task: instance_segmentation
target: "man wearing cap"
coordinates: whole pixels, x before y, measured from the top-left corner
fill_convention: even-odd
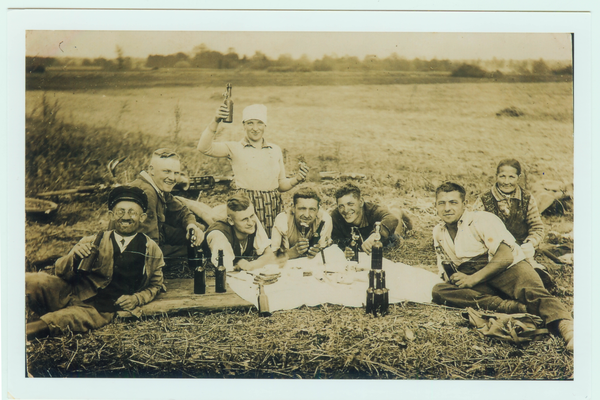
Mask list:
[[[229,159],[233,170],[235,185],[244,192],[252,201],[257,216],[270,238],[275,217],[283,211],[280,193],[287,191],[305,181],[308,171],[307,165],[301,165],[296,176],[292,178],[287,178],[282,153],[280,147],[265,140],[263,136],[267,125],[267,107],[261,104],[255,104],[244,108],[242,120],[245,137],[239,142],[215,142],[214,139],[220,122],[228,116],[228,109],[226,105],[221,105],[214,118],[201,135],[197,148],[201,152],[208,156]]]
[[[332,220],[330,215],[324,210],[320,208],[321,199],[317,191],[309,187],[302,187],[293,194],[293,204],[290,212],[283,212],[276,217],[272,233],[271,246],[274,251],[281,248],[288,250],[287,254],[290,259],[306,256],[313,258],[322,249],[328,246],[331,239],[332,227]]]
[[[166,258],[187,255],[186,247],[190,239],[189,230],[193,230],[194,245],[199,246],[204,238],[203,233],[196,221],[195,215],[178,199],[170,193],[177,182],[181,169],[179,155],[170,149],[162,148],[153,152],[147,171],[142,171],[137,179],[130,183],[131,186],[138,187],[144,191],[148,198],[148,205],[147,218],[141,222],[141,231],[157,242]]]
[[[109,196],[109,215],[115,229],[84,238],[65,256],[56,261],[52,275],[42,271],[38,273],[26,273],[26,302],[29,311],[39,315],[40,319],[26,323],[26,330],[28,339],[67,332],[84,332],[104,326],[112,320],[117,311],[128,311],[137,316],[142,315],[139,307],[153,300],[160,291],[164,290],[162,270],[164,263],[160,248],[151,238],[140,232],[141,225],[147,217],[148,200],[144,191],[136,187],[122,186],[114,189]],[[89,257],[96,257],[95,261],[87,268],[82,268],[82,261]],[[99,246],[92,245],[96,238],[100,238]]]

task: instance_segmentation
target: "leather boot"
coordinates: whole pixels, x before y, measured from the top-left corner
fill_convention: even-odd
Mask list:
[[[558,326],[558,330],[560,335],[563,339],[565,343],[566,350],[573,353],[574,345],[574,326],[572,320],[560,320]]]

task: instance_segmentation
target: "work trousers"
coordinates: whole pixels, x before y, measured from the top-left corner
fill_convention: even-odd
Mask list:
[[[114,317],[115,313],[100,313],[92,306],[79,301],[72,293],[72,285],[59,277],[42,272],[36,273],[26,273],[26,303],[29,310],[34,312],[48,325],[51,335],[59,335],[68,331],[75,332],[86,332],[91,329],[97,329],[111,322]]]
[[[528,262],[521,261],[493,278],[472,288],[460,288],[448,282],[438,284],[433,288],[432,295],[433,303],[463,308],[469,307],[495,311],[505,299],[515,300],[525,305],[528,313],[540,316],[546,325],[554,321],[565,319],[572,319],[570,314],[559,300],[546,290],[539,276]],[[459,271],[469,275],[480,269],[469,266],[465,271],[458,267]]]

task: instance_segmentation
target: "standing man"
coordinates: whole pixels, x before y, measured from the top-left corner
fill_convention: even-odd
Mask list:
[[[353,253],[348,246],[352,240],[352,227],[357,227],[361,237],[361,249],[369,255],[375,240],[375,223],[381,221],[381,241],[384,246],[394,245],[399,239],[395,232],[397,228],[401,230],[403,225],[399,223],[399,219],[386,208],[370,202],[365,202],[362,197],[360,189],[352,183],[348,183],[336,190],[335,195],[337,206],[331,213],[333,223],[332,238],[333,242],[338,244],[340,248],[346,251],[346,257],[352,257]],[[401,221],[408,227],[412,227],[410,220],[404,214]]]
[[[328,246],[331,239],[332,225],[332,220],[330,215],[320,208],[321,199],[314,189],[304,186],[293,194],[293,206],[289,213],[283,212],[276,217],[272,233],[271,247],[274,251],[281,248],[288,250],[287,254],[290,259],[306,256],[311,259],[322,249]]]
[[[269,264],[277,264],[282,265],[288,259],[284,257],[277,257],[271,249],[269,240],[255,213],[249,198],[241,193],[236,193],[227,200],[227,220],[216,222],[206,230],[206,240],[203,244],[205,253],[210,257],[214,265],[217,265],[218,250],[223,250],[224,265],[228,271],[239,270],[253,270]]]
[[[438,215],[443,221],[433,229],[433,236],[438,262],[438,267],[446,282],[438,284],[433,288],[432,297],[435,303],[459,307],[481,308],[506,313],[519,313],[526,312],[540,316],[548,328],[558,332],[563,338],[568,351],[573,351],[573,320],[560,301],[545,289],[539,276],[525,259],[523,251],[498,217],[485,211],[466,211],[465,192],[464,187],[448,181],[437,188],[435,207]],[[457,272],[447,277],[442,266],[442,261],[450,261],[456,266]]]
[[[239,142],[215,142],[214,139],[220,122],[228,116],[228,109],[226,105],[221,105],[214,118],[203,132],[198,143],[197,149],[205,155],[220,158],[228,158],[232,167],[235,185],[245,193],[251,200],[259,220],[270,237],[275,217],[283,211],[280,192],[286,192],[306,180],[309,168],[305,165],[301,166],[296,176],[292,178],[287,178],[282,153],[280,147],[265,140],[264,135],[267,124],[267,107],[261,104],[255,104],[247,107],[243,111],[242,120],[245,137]]]
[[[186,247],[190,240],[189,231],[192,230],[195,238],[194,245],[199,246],[205,236],[196,221],[195,215],[179,200],[170,193],[177,182],[181,169],[179,156],[173,151],[162,147],[153,153],[147,171],[142,171],[137,179],[130,183],[131,186],[138,187],[144,191],[148,198],[148,205],[147,218],[141,223],[141,231],[158,243],[165,257],[185,256],[187,252]]]
[[[151,238],[140,232],[141,226],[146,218],[148,200],[143,190],[136,187],[122,186],[116,188],[110,193],[108,202],[110,218],[115,229],[99,233],[101,238],[95,262],[85,271],[80,268],[82,261],[92,255],[95,236],[85,237],[65,256],[56,261],[53,276],[45,272],[33,273],[26,273],[26,302],[29,309],[41,317],[35,321],[27,321],[26,330],[28,339],[50,335],[57,335],[67,331],[76,332],[84,332],[101,327],[111,322],[116,312],[120,310],[129,311],[136,315],[141,315],[139,307],[153,300],[160,290],[164,290],[162,270],[164,263],[161,251],[158,246]]]

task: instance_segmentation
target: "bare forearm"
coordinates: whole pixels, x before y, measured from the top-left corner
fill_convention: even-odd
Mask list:
[[[501,243],[496,253],[490,262],[483,268],[472,275],[474,279],[475,279],[480,283],[486,282],[504,271],[512,264],[514,259],[510,247],[504,243]]]
[[[298,179],[295,177],[291,177],[293,178],[287,178],[279,181],[279,186],[278,190],[281,192],[285,192],[290,190],[296,186],[300,183]]]

